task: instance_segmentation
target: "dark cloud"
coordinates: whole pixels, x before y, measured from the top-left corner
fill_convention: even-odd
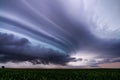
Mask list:
[[[70,58],[69,55],[64,54],[57,51],[51,50],[53,49],[47,49],[43,47],[40,47],[40,45],[38,46],[32,46],[31,42],[28,40],[24,38],[15,38],[17,37],[11,34],[4,33],[0,33],[0,56],[1,54],[0,58],[0,62],[7,62],[11,61],[14,62],[29,61],[35,64],[47,64],[51,63],[64,65],[68,62],[74,60],[74,58]]]
[[[115,58],[105,57],[107,58],[102,57],[101,59],[103,60],[99,61],[95,60],[97,59],[90,60],[92,61],[88,62],[93,64],[90,64],[90,67],[99,67],[99,64],[104,64],[109,63],[120,62],[120,57],[113,57]]]
[[[116,57],[114,58],[110,58],[104,59],[103,63],[104,62],[105,63],[110,62],[108,63],[116,62],[120,62],[120,57]]]
[[[13,46],[17,45],[15,46],[24,45],[28,43],[29,43],[28,39],[23,38],[17,39],[14,35],[5,33],[0,33],[0,46],[4,46],[15,45]]]
[[[114,40],[110,40],[110,41],[105,40],[107,41],[102,40],[104,41],[101,40],[100,43],[98,40],[97,44],[96,42],[94,46],[94,44],[90,46],[92,47],[89,49],[93,49],[92,50],[97,52],[95,53],[99,52],[98,53],[100,52],[101,56],[104,57],[106,56],[111,57],[115,57],[120,56],[119,52],[120,54],[120,41],[116,40],[118,41]],[[103,55],[105,56],[102,56]]]
[[[32,62],[34,64],[42,64],[40,63],[47,64],[52,63],[65,65],[66,63],[71,62],[83,61],[82,57],[78,59],[70,58],[71,54],[74,54],[79,51],[86,51],[96,53],[98,56],[98,58],[104,58],[104,60],[100,62],[96,63],[95,59],[94,59],[90,61],[92,66],[96,66],[101,63],[108,62],[119,62],[120,60],[118,59],[113,59],[120,55],[120,40],[116,40],[112,39],[108,40],[102,39],[97,36],[96,37],[90,29],[91,23],[88,26],[86,19],[87,13],[84,12],[84,8],[85,6],[81,4],[80,12],[79,21],[75,21],[73,15],[69,15],[73,13],[70,13],[62,7],[67,7],[62,4],[62,2],[54,0],[50,1],[46,0],[35,0],[37,1],[23,0],[19,1],[13,0],[9,3],[8,4],[8,0],[1,0],[0,3],[0,30],[4,29],[7,30],[14,32],[15,33],[13,34],[8,33],[4,31],[4,33],[0,32],[0,62],[7,62],[11,61],[15,62],[28,61]],[[30,41],[29,39],[19,37],[18,35],[15,35],[17,32],[21,34],[31,38],[38,41],[38,44],[34,46],[34,41]],[[39,45],[39,41],[41,43],[43,42],[49,45],[51,45],[63,51],[65,52],[63,53],[53,48],[54,47],[49,48],[40,44]],[[93,26],[98,26],[93,21]],[[89,61],[86,58],[85,62]],[[91,55],[90,53],[87,55]],[[20,4],[15,4],[18,3]]]
[[[0,62],[3,63],[10,62],[14,62],[14,63],[27,61],[33,63],[34,65],[37,64],[49,64],[50,63],[55,64],[66,65],[66,63],[74,60],[74,58],[71,58],[67,55],[63,55],[52,53],[51,55],[51,53],[41,56],[38,57],[34,56],[27,55],[19,53],[18,54],[12,53],[9,52],[9,54],[7,53],[2,53],[2,55],[5,55],[0,57]]]

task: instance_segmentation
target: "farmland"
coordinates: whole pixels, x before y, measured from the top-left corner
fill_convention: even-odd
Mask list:
[[[120,69],[0,69],[0,80],[120,80]]]

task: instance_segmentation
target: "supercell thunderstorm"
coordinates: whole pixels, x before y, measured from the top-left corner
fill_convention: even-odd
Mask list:
[[[109,62],[119,62],[120,60],[120,33],[119,35],[120,29],[120,17],[119,15],[120,11],[119,0],[90,0],[92,1],[86,0],[66,0],[68,1],[60,0],[50,0],[52,1],[46,0],[10,0],[12,1],[6,0],[0,0],[0,61],[1,63],[13,61],[11,62],[18,62],[27,61],[31,62],[35,64],[48,64],[50,63],[64,65],[69,64],[73,66],[78,63],[78,66],[82,65],[86,65],[95,66],[100,63]]]

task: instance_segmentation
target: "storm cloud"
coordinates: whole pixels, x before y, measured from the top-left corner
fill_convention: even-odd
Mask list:
[[[114,22],[114,21],[112,23],[111,19],[115,19],[115,14],[118,9],[118,3],[117,5],[118,0],[112,0],[108,1],[108,0],[103,4],[104,0],[91,0],[91,2],[90,2],[86,0],[75,0],[77,1],[70,0],[66,1],[62,0],[50,0],[52,1],[46,0],[21,0],[19,1],[15,0],[11,0],[8,4],[8,0],[0,0],[0,62],[2,63],[11,62],[21,62],[28,61],[34,64],[47,64],[51,63],[55,64],[66,65],[70,63],[73,67],[78,61],[80,66],[82,64],[93,66],[97,66],[98,64],[110,62],[120,62],[119,58],[120,54],[120,39],[119,32],[120,28],[116,26],[120,26],[119,23]],[[114,10],[114,13],[110,13],[108,18],[107,13],[109,12],[109,8],[112,4],[111,3],[117,4],[116,5],[116,10]],[[100,12],[104,12],[103,13],[105,12],[105,16]],[[102,11],[97,11],[97,9],[101,10]],[[109,5],[105,5],[108,3],[109,1]],[[119,19],[115,20],[115,21],[119,21]],[[91,6],[91,9],[88,8]],[[78,54],[78,56],[74,55]]]
[[[68,55],[62,54],[60,52],[50,49],[45,48],[40,45],[36,46],[33,46],[31,43],[31,42],[24,38],[18,38],[14,35],[10,34],[2,33],[0,35],[0,54],[1,52],[0,57],[0,62],[2,63],[11,61],[14,62],[28,61],[33,63],[34,64],[47,64],[51,63],[65,65],[67,62],[75,60],[73,59],[75,58],[70,58]]]

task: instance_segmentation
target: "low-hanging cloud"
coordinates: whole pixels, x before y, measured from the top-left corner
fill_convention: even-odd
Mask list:
[[[0,58],[0,62],[7,62],[11,61],[14,62],[29,61],[35,64],[47,64],[51,63],[64,65],[68,62],[74,60],[74,58],[70,58],[69,56],[64,54],[57,51],[51,50],[53,49],[49,49],[42,47],[40,46],[42,45],[37,46],[33,46],[29,40],[25,38],[17,38],[13,35],[12,34],[0,33],[0,56],[1,54]]]

